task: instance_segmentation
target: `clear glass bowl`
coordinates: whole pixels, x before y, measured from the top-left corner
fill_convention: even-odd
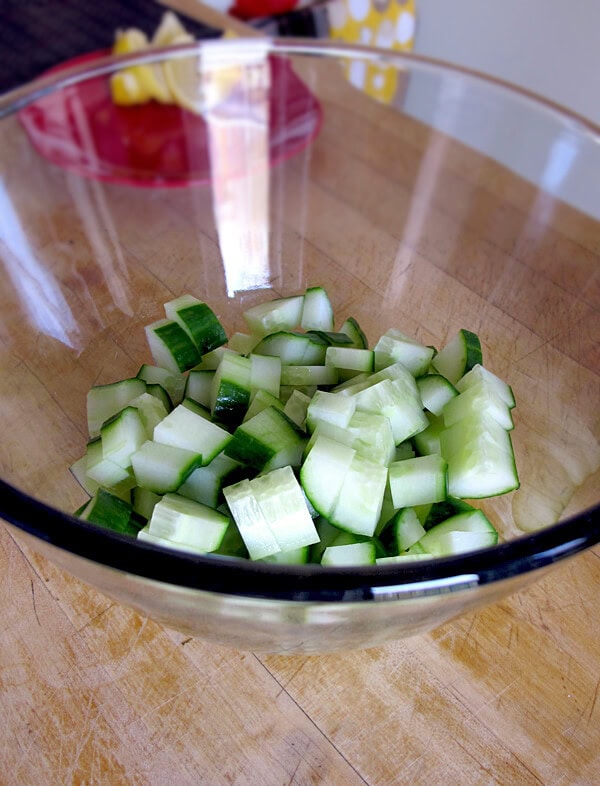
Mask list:
[[[312,652],[373,646],[429,630],[455,616],[512,593],[599,540],[599,373],[600,133],[587,122],[510,86],[418,57],[337,45],[253,40],[214,42],[115,60],[96,53],[0,99],[0,477],[0,515],[21,541],[104,593],[176,629],[230,646],[268,652]],[[189,291],[212,305],[230,332],[244,329],[241,310],[268,297],[302,292],[308,285],[326,286],[339,319],[354,315],[372,341],[392,326],[437,347],[463,326],[480,334],[486,365],[512,385],[518,402],[513,439],[522,488],[483,505],[503,536],[500,546],[474,553],[403,566],[342,569],[280,566],[170,552],[105,531],[71,516],[86,497],[67,469],[86,450],[86,394],[91,385],[134,375],[150,359],[142,327],[161,316],[164,301]],[[125,65],[157,63],[169,59],[181,97],[193,112],[167,106],[114,107],[108,87],[111,73]]]

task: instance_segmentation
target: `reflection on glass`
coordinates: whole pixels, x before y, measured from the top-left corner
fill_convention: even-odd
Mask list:
[[[31,321],[41,333],[55,338],[71,348],[76,348],[77,325],[70,309],[54,279],[52,274],[36,256],[28,241],[26,232],[11,198],[8,193],[3,179],[0,179],[0,258],[16,291],[20,302],[27,310]]]
[[[264,41],[247,41],[231,50],[231,59],[227,59],[227,51],[208,47],[202,54],[200,64],[203,70],[204,114],[208,130],[208,142],[214,212],[223,262],[228,295],[233,296],[237,292],[268,286],[270,276],[269,259],[269,108],[270,66]]]

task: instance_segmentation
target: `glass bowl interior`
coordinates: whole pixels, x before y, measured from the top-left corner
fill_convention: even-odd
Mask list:
[[[313,649],[364,646],[431,627],[466,609],[497,598],[537,576],[541,569],[598,543],[600,357],[598,352],[600,223],[597,176],[600,171],[600,134],[588,123],[511,87],[417,57],[328,44],[258,41],[206,43],[115,61],[96,52],[0,99],[0,425],[0,515],[37,549],[102,590],[176,627],[229,643],[292,651],[305,645],[307,625],[314,624]],[[151,362],[143,326],[161,317],[164,301],[191,292],[212,306],[229,333],[247,330],[241,312],[266,298],[299,293],[316,284],[327,288],[339,321],[354,315],[372,342],[392,326],[438,348],[461,327],[479,334],[487,367],[512,385],[517,402],[513,440],[521,489],[480,503],[501,534],[501,545],[480,552],[399,567],[347,569],[278,566],[167,552],[82,523],[70,515],[88,498],[68,470],[87,445],[86,396],[89,387],[135,375],[142,363]],[[116,107],[110,93],[110,75],[126,65],[177,63],[174,74],[186,107],[152,104]],[[397,611],[373,612],[374,600],[384,600]]]

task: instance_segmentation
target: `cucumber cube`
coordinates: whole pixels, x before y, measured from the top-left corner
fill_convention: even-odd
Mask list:
[[[250,308],[243,313],[243,317],[252,334],[263,335],[282,330],[291,330],[299,326],[301,321],[304,302],[304,295],[274,299]]]
[[[329,546],[324,551],[321,560],[321,564],[325,566],[333,566],[340,567],[362,565],[370,565],[375,564],[376,553],[374,543],[365,540],[365,542],[351,543],[344,545]]]
[[[132,509],[130,504],[104,489],[99,488],[79,517],[119,533],[136,536],[141,527],[132,516]]]
[[[196,468],[201,465],[202,457],[198,454],[182,448],[158,443],[150,440],[144,443],[132,457],[132,465],[137,485],[159,494],[163,494],[176,491]]]
[[[225,448],[225,454],[259,471],[268,471],[285,465],[300,466],[304,445],[304,436],[300,429],[278,407],[268,406],[256,415],[238,426],[234,432],[232,439]]]
[[[480,341],[476,334],[461,328],[432,359],[432,366],[455,386],[458,380],[462,377],[476,365],[482,363],[482,353]]]
[[[229,524],[229,518],[210,507],[176,494],[168,493],[155,505],[147,529],[148,534],[178,545],[196,553],[206,553],[214,551],[219,548]]]
[[[112,419],[103,425],[101,431],[101,436],[103,457],[112,461],[125,469],[131,468],[131,456],[138,450],[148,437],[145,425],[138,409],[132,405],[124,409]],[[154,401],[156,400],[150,397]]]
[[[442,501],[447,497],[446,484],[447,463],[438,453],[425,456],[412,458],[392,463],[389,467],[389,482],[394,506],[398,509]]]
[[[334,314],[332,306],[326,290],[321,287],[312,287],[306,289],[305,293],[300,325],[305,330],[314,330],[333,331],[334,325]]]
[[[236,425],[242,421],[250,402],[251,390],[251,359],[227,351],[222,357],[212,381],[211,398],[211,411],[214,418],[225,423]]]
[[[227,342],[227,336],[225,330],[213,311],[207,304],[188,294],[166,303],[164,307],[167,318],[177,322],[189,336],[201,355],[205,354],[221,346]]]
[[[353,397],[345,397],[329,392],[318,390],[312,398],[308,407],[306,415],[306,420],[308,431],[313,432],[318,422],[324,421],[330,423],[343,429],[349,425],[350,421],[356,410],[356,399]]]
[[[356,534],[370,536],[374,534],[381,513],[388,472],[386,467],[375,463],[355,453],[349,468],[344,477],[334,509],[331,515],[331,522],[340,528]]]
[[[156,443],[178,447],[202,455],[202,465],[207,465],[225,448],[232,438],[231,434],[221,427],[193,411],[188,406],[181,404],[165,417],[155,428],[153,438]]]
[[[146,382],[142,379],[136,377],[122,380],[112,383],[92,387],[87,393],[87,417],[89,434],[91,438],[99,436],[102,425],[128,405],[134,399],[146,392]]]
[[[434,354],[433,348],[422,344],[396,329],[390,329],[381,337],[374,348],[374,365],[376,372],[399,361],[416,377],[425,373],[429,367]]]
[[[155,364],[173,373],[181,373],[194,367],[200,360],[200,353],[184,329],[175,320],[161,319],[145,327],[147,341]]]

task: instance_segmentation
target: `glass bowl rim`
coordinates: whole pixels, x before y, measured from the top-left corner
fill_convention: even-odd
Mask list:
[[[393,565],[326,568],[320,565],[289,566],[209,555],[197,555],[163,549],[88,523],[44,503],[0,479],[0,517],[17,529],[58,549],[116,570],[176,587],[269,600],[313,602],[357,602],[399,599],[416,596],[445,594],[529,574],[586,550],[600,542],[600,503],[580,513],[546,528],[520,536],[486,549],[453,556]],[[404,53],[352,44],[301,39],[213,39],[116,57],[109,54],[53,74],[52,69],[41,77],[0,96],[0,120],[13,114],[47,94],[84,80],[107,74],[119,68],[172,57],[184,57],[208,47],[234,47],[244,41],[254,47],[263,46],[268,54],[305,55],[333,58],[357,57],[382,60],[399,68],[412,65],[425,70],[465,77],[526,101],[574,126],[578,132],[600,138],[600,126],[557,104],[520,87],[474,70],[413,53]]]

